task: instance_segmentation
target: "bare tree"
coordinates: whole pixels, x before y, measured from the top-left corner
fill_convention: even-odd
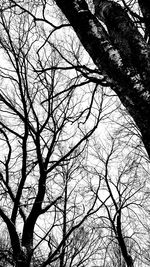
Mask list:
[[[143,232],[148,233],[148,223],[143,216],[148,216],[148,209],[143,200],[149,202],[148,185],[148,159],[150,155],[149,98],[150,69],[149,20],[150,8],[146,1],[131,1],[121,0],[115,1],[103,0],[91,1],[79,0],[31,1],[10,0],[1,2],[0,29],[0,48],[1,52],[0,77],[0,143],[2,148],[0,162],[1,166],[0,185],[1,204],[0,209],[0,216],[10,236],[11,265],[19,266],[71,266],[83,266],[88,263],[94,266],[103,262],[106,266],[114,265],[118,256],[128,267],[133,265],[136,260],[142,264],[144,245],[140,238]],[[98,139],[96,139],[96,162],[95,167],[89,168],[93,156],[91,152],[91,137],[100,124],[98,135],[103,132],[105,126],[99,123],[105,121],[106,129],[109,125],[110,137],[112,121],[118,120],[118,112],[113,120],[112,115],[114,110],[119,111],[120,101],[133,119],[128,132],[129,124],[125,125],[114,134],[110,143],[102,148],[102,144],[98,145]],[[136,232],[140,224],[142,230]],[[129,142],[129,135],[134,142]],[[148,155],[144,152],[143,143]],[[130,234],[134,227],[133,236]]]
[[[114,1],[108,1],[104,0],[100,1],[94,1],[95,15],[93,15],[89,9],[88,3],[84,0],[80,1],[71,0],[73,1],[67,1],[56,0],[55,2],[65,15],[78,36],[81,42],[102,74],[108,84],[118,96],[125,107],[134,120],[141,133],[142,140],[149,155],[150,155],[149,144],[149,92],[150,62],[149,31],[148,22],[150,10],[149,6],[146,1],[132,1],[131,6],[135,4],[135,9],[133,13],[130,6],[127,1],[120,1],[120,4]],[[123,2],[126,8],[126,9],[119,5]],[[105,24],[106,28],[105,29],[101,22]],[[142,30],[138,31],[141,24]],[[139,16],[138,10],[142,11]]]
[[[63,56],[63,52],[67,50],[67,46],[62,46],[64,40],[47,38],[48,29],[43,27],[42,22],[37,26],[38,19],[34,19],[34,15],[25,12],[11,1],[3,2],[0,23],[1,36],[0,41],[0,49],[3,54],[0,69],[0,141],[2,149],[0,163],[1,170],[0,181],[0,193],[1,197],[0,216],[9,234],[12,253],[12,265],[18,266],[45,266],[58,264],[63,267],[68,264],[67,252],[68,246],[84,249],[86,241],[74,241],[77,237],[77,232],[81,230],[81,226],[91,213],[95,212],[95,206],[97,197],[91,196],[90,203],[86,208],[85,202],[89,195],[84,200],[79,189],[85,187],[79,171],[81,163],[86,159],[86,151],[90,137],[97,127],[102,117],[102,108],[105,96],[103,92],[98,96],[98,83],[92,85],[90,79],[76,70],[74,66],[70,66],[69,60]],[[77,61],[80,48],[77,42],[75,46],[70,38],[70,59]],[[41,11],[33,4],[28,6],[37,14]],[[55,29],[50,22],[51,35]],[[79,260],[81,265],[84,257]],[[66,28],[67,24],[59,27]]]
[[[92,191],[98,198],[97,205],[102,204],[102,209],[92,216],[93,220],[91,226],[98,232],[100,231],[101,244],[99,244],[99,252],[101,256],[97,258],[97,262],[103,266],[137,266],[135,265],[146,266],[145,260],[143,252],[146,248],[146,244],[148,236],[149,214],[148,208],[146,209],[149,205],[149,196],[147,187],[149,184],[149,162],[147,162],[147,157],[143,157],[143,151],[139,145],[140,138],[135,135],[130,136],[130,128],[126,129],[121,133],[123,129],[119,127],[122,120],[122,116],[120,122],[118,121],[118,129],[116,129],[112,138],[110,135],[108,141],[103,142],[97,137],[95,138],[89,153],[92,160],[87,168],[90,178],[90,187]],[[96,189],[99,183],[99,190]],[[124,121],[123,127],[125,127],[125,119]]]

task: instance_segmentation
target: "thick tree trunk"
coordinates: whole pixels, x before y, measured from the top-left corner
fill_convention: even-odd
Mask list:
[[[129,18],[125,11],[123,11],[121,7],[117,7],[119,11],[115,12],[116,4],[110,1],[98,1],[102,3],[99,8],[103,8],[102,2],[104,3],[106,8],[103,9],[103,15],[106,25],[114,23],[116,31],[121,34],[123,33],[123,36],[127,41],[131,50],[134,72],[129,68],[125,66],[124,61],[119,50],[111,40],[111,36],[109,36],[109,28],[107,33],[99,21],[89,10],[85,0],[55,0],[55,1],[67,18],[71,24],[83,45],[97,66],[111,84],[112,89],[116,92],[121,101],[136,123],[141,133],[142,139],[148,154],[150,157],[150,48]]]
[[[23,259],[18,259],[18,260],[15,265],[15,267],[30,267],[30,262],[27,262],[25,259],[21,258]]]

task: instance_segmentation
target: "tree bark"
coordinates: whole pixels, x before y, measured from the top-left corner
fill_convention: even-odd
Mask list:
[[[146,28],[146,33],[148,36],[149,39],[150,37],[150,1],[146,0],[138,0],[139,5],[141,9],[143,16]],[[149,41],[150,43],[150,40]]]

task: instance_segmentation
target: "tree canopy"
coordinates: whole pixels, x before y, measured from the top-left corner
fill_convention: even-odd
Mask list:
[[[150,221],[149,216],[150,188],[149,171],[150,151],[150,4],[145,0],[40,0],[26,1],[16,0],[2,0],[0,8],[0,144],[0,220],[2,232],[0,236],[0,266],[28,267],[33,266],[45,267],[49,266],[53,267],[57,266],[61,267],[88,266],[118,267],[149,266],[150,262]]]

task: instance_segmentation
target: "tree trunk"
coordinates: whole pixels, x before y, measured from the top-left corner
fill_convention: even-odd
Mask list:
[[[30,263],[28,263],[23,260],[18,260],[16,263],[15,267],[30,267]]]
[[[127,265],[127,267],[131,267],[135,266],[133,265],[133,261],[131,255],[128,253],[126,244],[124,238],[122,234],[121,223],[121,211],[120,211],[117,217],[117,237],[120,248],[124,259]]]
[[[149,156],[150,156],[150,85],[150,48],[129,17],[123,9],[112,1],[97,1],[101,3],[100,10],[102,10],[104,3],[107,8],[103,10],[103,17],[106,24],[115,25],[115,30],[118,35],[124,33],[123,38],[125,38],[129,44],[131,50],[133,66],[136,72],[132,72],[131,69],[126,67],[120,51],[116,48],[109,35],[109,28],[108,30],[108,34],[98,19],[89,11],[87,3],[83,0],[55,0],[56,3],[65,15],[71,24],[83,45],[97,66],[111,84],[111,87],[116,93],[127,110],[134,120],[141,133],[141,137]],[[117,5],[117,12],[115,11]]]

